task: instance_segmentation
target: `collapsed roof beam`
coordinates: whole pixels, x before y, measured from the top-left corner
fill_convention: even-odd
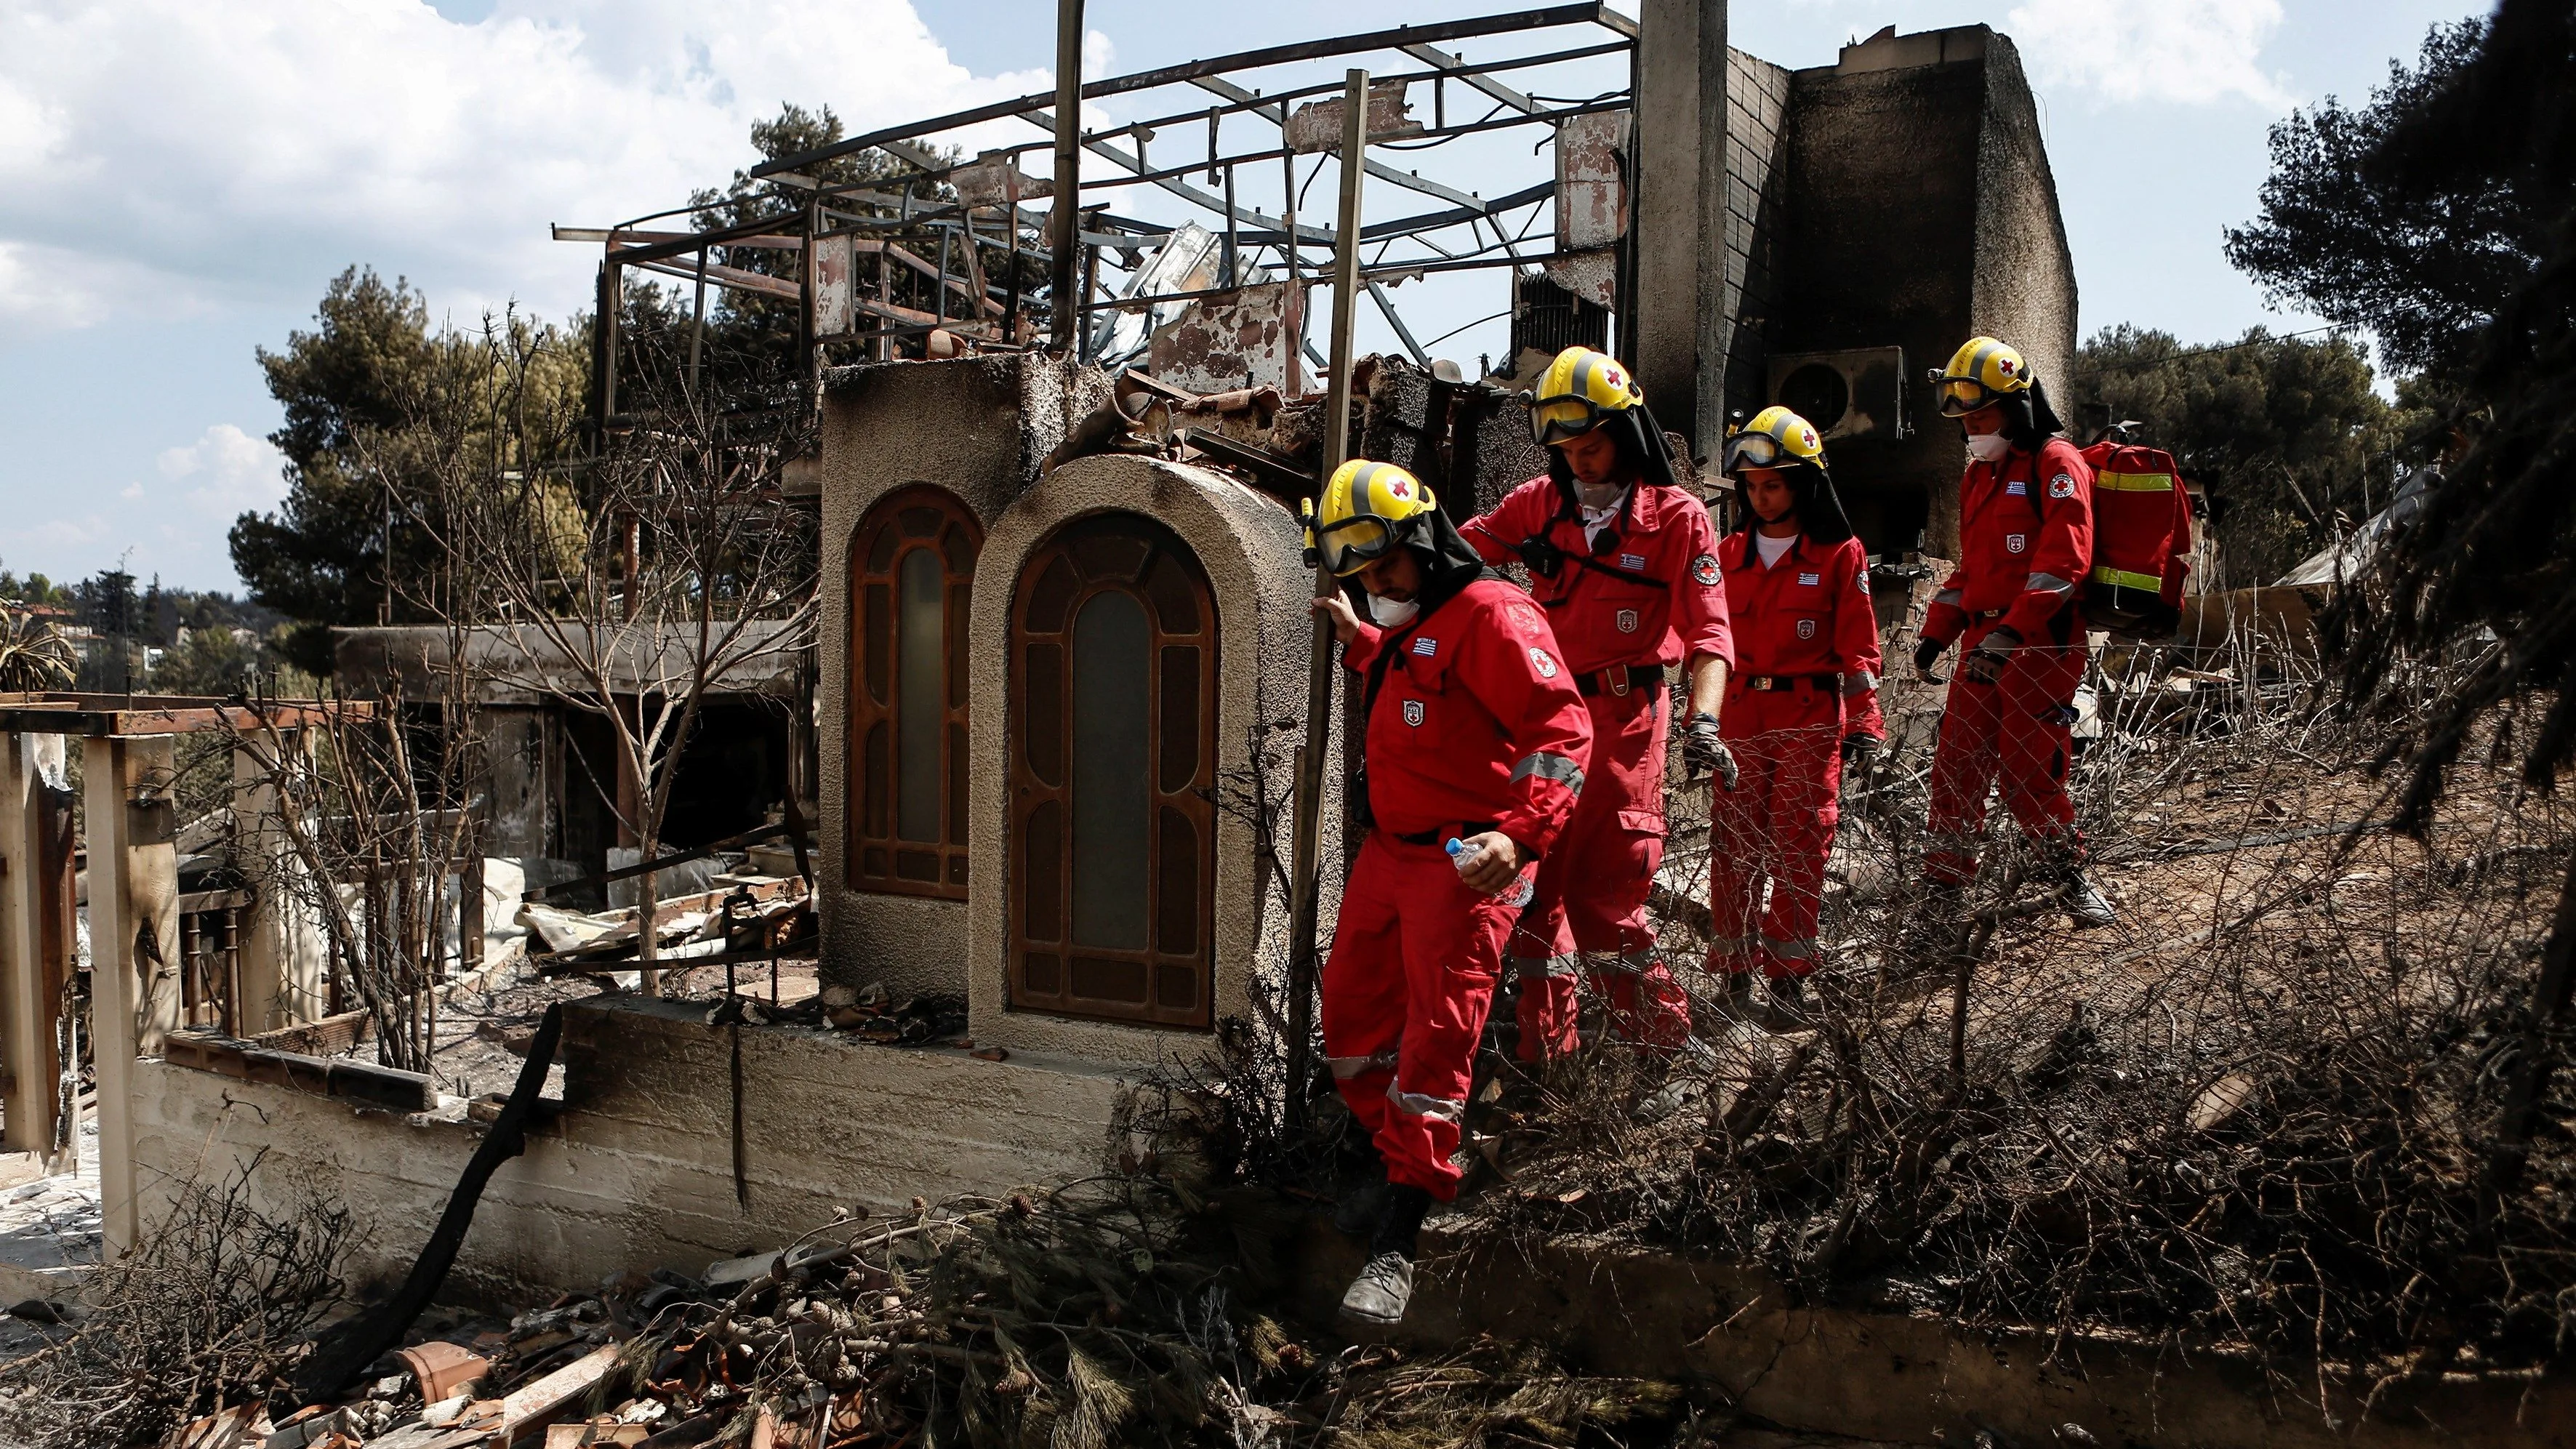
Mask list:
[[[1463,206],[1482,206],[1481,200],[1473,195],[1371,159],[1363,158],[1365,174],[1405,189],[1409,189]],[[1230,100],[1249,103],[1245,108],[1252,113],[1285,129],[1287,117],[1285,103],[1261,103],[1253,93],[1222,78],[1204,77],[1191,82],[1203,89]]]
[[[1082,98],[1089,100],[1194,81],[1201,77],[1374,50],[1401,50],[1408,46],[1588,23],[1606,27],[1634,40],[1636,23],[1595,1],[1422,26],[1403,26],[1375,32],[1265,48],[1092,82],[1081,87]],[[1033,94],[857,136],[824,147],[755,165],[748,174],[761,178],[779,171],[801,170],[820,162],[901,140],[1025,114],[1053,104],[1052,92]]]
[[[1456,73],[1469,85],[1493,98],[1527,114],[1541,114],[1545,108],[1540,102],[1477,71],[1467,69],[1464,59],[1426,43],[1405,45],[1402,49],[1408,56]]]

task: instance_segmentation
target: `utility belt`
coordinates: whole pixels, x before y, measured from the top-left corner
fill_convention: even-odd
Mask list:
[[[1788,692],[1803,685],[1839,695],[1844,677],[1838,673],[1814,673],[1791,675],[1750,675],[1738,676],[1736,682],[1746,690],[1762,692]]]
[[[1495,830],[1499,822],[1486,820],[1457,822],[1450,826],[1416,833],[1391,833],[1396,841],[1410,846],[1437,846],[1452,838],[1465,839]]]
[[[1663,686],[1665,679],[1663,666],[1650,665],[1620,666],[1589,672],[1576,676],[1578,692],[1585,696],[1609,695],[1625,696],[1633,690],[1642,688],[1650,694]]]

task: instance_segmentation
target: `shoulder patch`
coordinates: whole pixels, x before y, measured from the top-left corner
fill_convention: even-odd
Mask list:
[[[1551,655],[1544,649],[1532,645],[1528,651],[1532,664],[1542,679],[1555,679],[1559,672],[1559,667]]]
[[[1721,574],[1718,562],[1714,555],[1702,553],[1693,559],[1690,568],[1693,579],[1702,586],[1715,586],[1720,580]]]
[[[2064,499],[2071,498],[2076,490],[2075,480],[2069,474],[2061,472],[2052,477],[2048,486],[2048,494],[2053,499]]]

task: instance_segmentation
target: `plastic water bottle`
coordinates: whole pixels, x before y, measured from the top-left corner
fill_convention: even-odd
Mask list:
[[[1462,875],[1485,852],[1483,846],[1469,847],[1461,838],[1453,837],[1444,842],[1444,849]],[[1533,883],[1525,872],[1500,894],[1508,905],[1517,906],[1526,905],[1534,890]]]

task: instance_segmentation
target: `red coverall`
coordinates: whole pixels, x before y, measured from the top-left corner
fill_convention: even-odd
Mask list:
[[[1555,845],[1581,791],[1591,742],[1590,721],[1540,610],[1508,583],[1485,578],[1405,627],[1382,631],[1363,625],[1345,662],[1368,673],[1382,650],[1393,650],[1368,718],[1365,749],[1372,827],[1346,885],[1322,982],[1322,1024],[1329,1069],[1352,1112],[1371,1132],[1394,1183],[1420,1186],[1442,1201],[1453,1199],[1461,1173],[1448,1160],[1457,1149],[1477,1049],[1499,972],[1503,943],[1538,866],[1526,865],[1517,884],[1492,897],[1467,887],[1444,848],[1446,841],[1497,829],[1539,860]]]
[[[1525,482],[1460,533],[1489,563],[1511,561],[1523,539],[1540,534],[1566,553],[1639,576],[1631,581],[1567,559],[1554,577],[1529,580],[1590,708],[1594,742],[1589,784],[1562,839],[1541,866],[1531,904],[1521,916],[1505,958],[1519,978],[1519,1056],[1526,1062],[1571,1051],[1577,1043],[1577,960],[1591,960],[1595,987],[1608,997],[1614,1034],[1664,1050],[1680,1047],[1689,1035],[1688,1001],[1663,961],[1645,911],[1665,835],[1663,796],[1669,713],[1665,668],[1708,655],[1733,662],[1726,593],[1715,562],[1717,539],[1703,504],[1676,487],[1632,487],[1617,521],[1592,544],[1561,485],[1544,475]]]
[[[1854,733],[1885,738],[1877,700],[1881,658],[1864,545],[1855,537],[1828,546],[1799,535],[1775,564],[1764,565],[1749,530],[1738,530],[1719,546],[1741,667],[1730,679],[1720,729],[1741,770],[1735,791],[1713,791],[1711,848],[1712,974],[1763,970],[1768,977],[1803,976],[1814,970],[1823,875],[1839,816],[1840,741]],[[1760,902],[1766,876],[1771,889],[1767,909]]]
[[[2084,850],[2066,788],[2074,698],[2086,663],[2087,643],[2075,591],[2089,571],[2093,549],[2092,472],[2072,443],[2051,438],[2036,454],[2017,448],[1999,463],[1971,462],[1961,485],[1961,564],[1937,592],[1922,627],[1923,638],[1971,649],[1998,625],[2012,628],[2021,638],[1995,683],[1979,683],[1957,666],[1948,690],[1930,784],[1926,875],[1938,884],[1961,885],[1973,879],[1989,791],[2000,781],[2003,801],[2026,836],[2053,846],[2069,864],[2080,864]]]

